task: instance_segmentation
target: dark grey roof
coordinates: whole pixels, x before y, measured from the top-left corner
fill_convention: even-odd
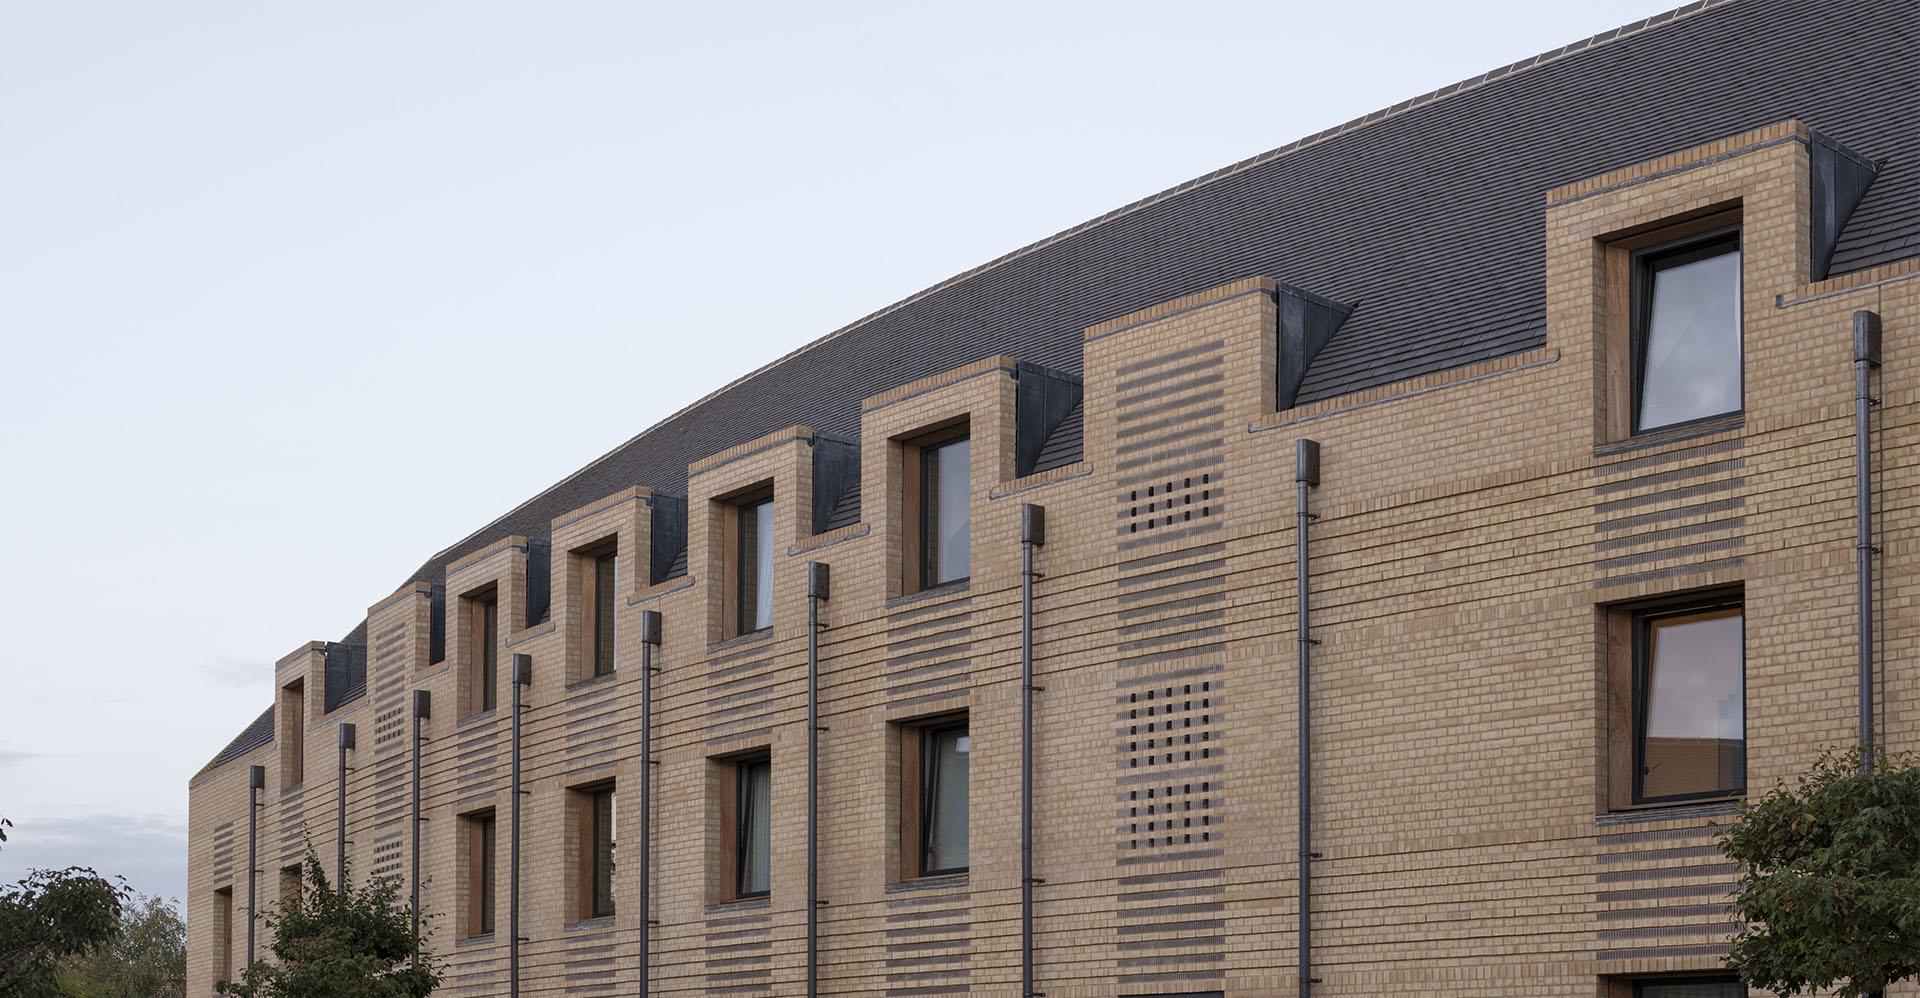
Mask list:
[[[217,767],[272,742],[275,737],[275,708],[270,706],[212,759],[202,771]]]
[[[551,517],[636,484],[683,493],[688,463],[795,423],[857,437],[860,400],[892,387],[998,353],[1079,375],[1083,327],[1252,274],[1266,275],[1357,306],[1305,375],[1298,401],[1322,399],[1537,347],[1544,342],[1543,195],[1553,187],[1795,117],[1871,159],[1891,158],[1843,232],[1833,259],[1834,276],[1920,252],[1920,113],[1920,0],[1725,0],[1699,3],[1468,80],[1237,164],[1002,258],[877,313],[749,375],[659,424],[427,561],[413,578],[439,583],[444,564],[512,533],[545,538]]]

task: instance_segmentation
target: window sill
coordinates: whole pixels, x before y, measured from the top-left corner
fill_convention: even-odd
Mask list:
[[[591,677],[568,685],[564,690],[564,694],[569,696],[611,683],[619,677],[619,671],[615,670],[604,675]]]
[[[723,914],[731,912],[769,908],[771,903],[770,896],[758,896],[707,905],[704,910],[705,915]]]
[[[614,916],[610,914],[563,924],[563,931],[568,933],[581,932],[590,932],[611,929],[614,923]]]
[[[902,892],[956,888],[970,886],[970,871],[954,873],[930,875],[886,884],[883,891],[890,894]]]
[[[924,601],[935,600],[945,597],[966,594],[969,590],[971,577],[935,586],[887,600],[884,607],[889,610]]]
[[[304,788],[303,782],[299,783],[295,783],[280,790],[280,795],[284,797],[301,792]]]
[[[497,714],[497,708],[459,718],[455,727],[462,727],[492,719]]]
[[[1731,814],[1738,810],[1744,798],[1737,796],[1726,798],[1702,801],[1690,801],[1665,804],[1646,804],[1596,815],[1595,822],[1597,827],[1606,827],[1615,825]]]
[[[751,632],[737,635],[715,642],[709,643],[706,650],[710,655],[723,652],[769,640],[773,633],[773,626]]]
[[[464,937],[455,941],[456,947],[476,947],[490,945],[496,941],[495,934],[490,933],[481,935]]]
[[[1740,411],[1660,428],[1597,446],[1593,452],[1596,458],[1637,451],[1745,428],[1745,412]]]

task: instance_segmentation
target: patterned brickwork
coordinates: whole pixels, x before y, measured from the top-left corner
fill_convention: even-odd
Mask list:
[[[361,726],[347,776],[349,854],[356,870],[408,876],[412,691],[433,695],[421,752],[423,892],[456,996],[506,993],[510,655],[533,656],[523,735],[522,993],[637,994],[638,876],[619,865],[613,917],[581,919],[578,805],[582,788],[615,788],[620,864],[638,851],[639,613],[661,612],[665,637],[654,658],[653,995],[801,994],[805,962],[806,563],[832,567],[820,638],[821,993],[1015,996],[1019,989],[1019,504],[1048,509],[1034,602],[1036,977],[1049,998],[1168,994],[1295,995],[1297,816],[1294,440],[1322,444],[1308,553],[1313,627],[1313,957],[1316,995],[1598,996],[1609,979],[1713,968],[1726,949],[1728,869],[1711,844],[1730,802],[1635,810],[1610,805],[1609,741],[1620,691],[1608,687],[1608,609],[1674,593],[1739,588],[1746,602],[1746,783],[1764,789],[1854,730],[1851,313],[1877,310],[1887,338],[1874,427],[1880,733],[1896,751],[1920,738],[1918,456],[1907,444],[1920,429],[1920,260],[1808,283],[1806,128],[1788,121],[1541,194],[1550,331],[1544,348],[1277,412],[1275,283],[1251,276],[1087,329],[1081,462],[1014,478],[1015,360],[997,356],[875,395],[862,405],[860,522],[811,533],[812,430],[793,426],[700,460],[689,475],[687,575],[650,582],[651,495],[630,488],[553,520],[550,615],[526,620],[529,543],[513,537],[448,565],[445,661],[428,661],[431,594],[411,586],[370,609],[367,696],[296,724],[306,747],[303,783],[281,787],[276,741],[206,770],[191,784],[190,988],[206,994],[216,963],[215,890],[231,886],[244,907],[245,766],[264,764],[261,868],[334,855],[337,723]],[[1608,275],[1615,240],[1707,211],[1738,211],[1744,251],[1745,408],[1734,418],[1640,437],[1618,433],[1618,307]],[[966,714],[971,735],[970,869],[942,877],[912,877],[904,757],[919,723]],[[972,442],[970,579],[920,592],[901,558],[916,529],[902,471],[914,441],[962,426]],[[724,616],[728,503],[771,486],[775,504],[774,626],[732,637]],[[767,757],[772,768],[772,888],[765,899],[734,897],[727,804],[740,759]],[[614,543],[620,552],[616,674],[583,672],[581,559]],[[492,587],[501,608],[497,709],[462,717],[472,642],[459,597]],[[460,817],[492,809],[498,820],[497,931],[467,939],[468,880]],[[313,675],[320,656],[304,645],[276,667],[278,683]]]

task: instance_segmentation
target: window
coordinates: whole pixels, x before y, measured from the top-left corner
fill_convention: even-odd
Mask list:
[[[1743,600],[1739,593],[1719,593],[1685,600],[1613,609],[1609,619],[1610,682],[1631,696],[1614,698],[1615,705],[1625,704],[1631,716],[1611,718],[1613,772],[1629,774],[1609,781],[1610,806],[1627,807],[1725,798],[1745,792]]]
[[[1632,259],[1633,432],[1638,433],[1740,411],[1743,405],[1741,245],[1738,227],[1634,252]]]
[[[610,549],[600,553],[581,557],[581,568],[583,617],[581,634],[582,658],[587,664],[585,678],[596,678],[613,674],[616,668],[615,652],[616,646],[615,623],[617,587],[617,551]]]
[[[468,661],[466,717],[495,710],[497,699],[498,657],[499,644],[497,596],[491,591],[466,598],[470,643]]]
[[[768,757],[738,763],[734,850],[735,896],[744,898],[768,895],[770,888],[770,845],[771,765]]]
[[[304,681],[297,680],[282,688],[278,707],[278,750],[280,765],[280,786],[283,791],[302,785],[304,776],[303,750],[305,725],[304,696]]]
[[[901,729],[902,791],[902,876],[911,877],[965,872],[969,867],[969,778],[970,736],[967,718],[947,716]]]
[[[728,591],[732,604],[729,615],[734,635],[753,633],[771,626],[773,606],[772,592],[774,513],[771,496],[737,503],[730,539],[731,555],[728,568],[733,576]]]
[[[494,812],[487,811],[463,816],[466,857],[466,917],[463,935],[470,937],[490,935],[495,932],[496,827]]]
[[[215,893],[215,918],[218,948],[215,958],[215,981],[231,980],[233,975],[233,960],[234,920],[232,887],[219,889]]]
[[[299,864],[282,867],[279,872],[279,896],[282,911],[289,911],[297,908],[301,895],[302,869]]]
[[[1746,998],[1748,992],[1735,976],[1694,977],[1665,977],[1648,979],[1612,978],[1607,981],[1607,998]]]
[[[970,573],[970,440],[964,437],[920,448],[919,515],[920,588],[929,588],[966,579]]]
[[[1747,988],[1736,978],[1716,978],[1708,980],[1680,980],[1638,982],[1635,987],[1635,998],[1746,998]]]
[[[584,919],[613,916],[615,909],[616,805],[614,787],[603,787],[576,792],[579,823],[579,846],[580,850],[577,918]]]

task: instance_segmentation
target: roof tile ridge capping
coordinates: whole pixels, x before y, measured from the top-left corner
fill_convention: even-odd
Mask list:
[[[1375,123],[1531,69],[1610,43],[1712,8],[1733,4],[1743,0],[1694,0],[1688,4],[1623,25],[1422,94],[1248,158],[1131,203],[1017,249],[926,288],[842,326],[728,382],[666,416],[505,513],[435,553],[435,560],[617,455],[652,430],[681,417],[709,401],[794,358],[941,291],[1098,226],[1306,148],[1351,133]]]
[[[1716,7],[1729,5],[1741,0],[1694,0],[1694,2],[1620,26],[1408,99],[1240,161],[1136,201],[1019,248],[935,284],[855,320],[729,382],[660,421],[661,425],[758,375],[871,322],[981,274],[1103,224],[1305,148],[1356,131],[1360,128],[1518,73]]]

